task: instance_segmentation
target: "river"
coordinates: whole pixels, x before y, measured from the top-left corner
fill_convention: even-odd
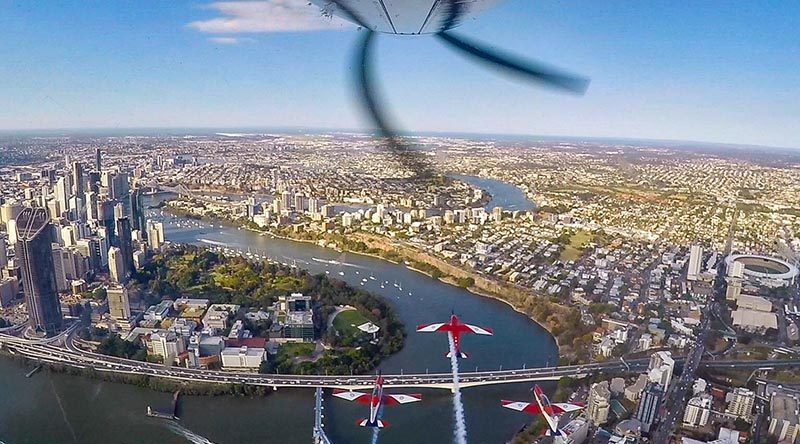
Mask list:
[[[30,378],[24,378],[25,369],[9,360],[0,360],[0,440],[8,444],[33,443],[194,443],[242,444],[269,443],[310,444],[313,419],[313,390],[282,389],[264,398],[210,397],[182,397],[178,424],[145,417],[146,405],[167,405],[171,395],[133,387],[43,371]],[[445,321],[453,310],[466,322],[493,327],[494,337],[464,337],[461,347],[472,356],[461,361],[462,371],[555,365],[559,356],[553,339],[543,328],[501,302],[477,296],[395,264],[366,256],[339,253],[310,244],[272,238],[206,221],[197,221],[164,215],[167,239],[171,241],[243,249],[320,273],[325,273],[359,287],[363,278],[376,277],[363,287],[391,301],[409,332],[404,350],[384,361],[381,367],[384,372],[449,372],[449,360],[443,356],[448,349],[445,335],[413,333],[416,324]],[[383,417],[392,425],[380,432],[379,443],[447,443],[453,440],[452,394],[443,390],[419,390],[423,395],[422,403],[387,408]],[[501,399],[530,399],[530,383],[468,388],[463,393],[469,443],[503,443],[531,418],[499,407]],[[335,443],[365,443],[371,440],[371,431],[356,426],[354,421],[367,415],[367,409],[327,395],[325,399],[325,428]],[[324,262],[338,260],[341,265]]]
[[[525,211],[535,209],[536,205],[527,198],[522,190],[514,185],[501,181],[474,176],[455,174],[448,174],[449,177],[465,182],[482,189],[488,192],[493,197],[486,207],[487,211],[499,206],[508,211]]]

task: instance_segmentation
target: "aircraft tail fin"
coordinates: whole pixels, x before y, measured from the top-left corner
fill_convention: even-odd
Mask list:
[[[360,427],[381,428],[388,427],[388,422],[379,419],[374,422],[370,422],[368,418],[363,418],[359,420],[358,419],[357,423]]]
[[[458,357],[465,359],[469,357],[469,355],[468,354],[464,352],[458,351]],[[452,353],[450,352],[445,353],[445,355],[446,358],[450,358],[452,357]]]

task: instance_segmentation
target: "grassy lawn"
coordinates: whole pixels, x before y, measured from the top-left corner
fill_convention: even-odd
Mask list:
[[[560,254],[560,260],[565,261],[576,260],[581,254],[587,243],[592,240],[592,235],[588,232],[581,230],[572,235],[569,243]]]
[[[357,336],[363,333],[356,327],[369,321],[368,319],[356,310],[347,310],[339,313],[337,315],[334,319],[333,324],[334,328],[344,337],[353,336]]]
[[[287,359],[291,359],[296,357],[305,356],[311,356],[316,346],[314,343],[297,343],[292,342],[281,345],[279,350],[279,354],[283,355]]]

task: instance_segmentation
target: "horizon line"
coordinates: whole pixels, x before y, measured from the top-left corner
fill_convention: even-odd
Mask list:
[[[65,132],[77,133],[94,131],[111,133],[118,136],[127,135],[113,132],[136,131],[169,131],[178,132],[196,130],[212,131],[227,130],[253,130],[274,132],[278,133],[299,131],[339,133],[353,133],[367,135],[373,134],[378,131],[374,129],[337,128],[305,126],[274,126],[247,125],[243,126],[154,126],[80,127],[9,129],[0,129],[0,135],[30,135],[34,133],[57,135],[52,133]],[[755,144],[749,143],[663,138],[621,136],[557,135],[545,134],[457,131],[429,130],[431,131],[402,131],[399,135],[409,137],[432,136],[452,136],[509,137],[550,139],[555,141],[564,140],[635,142],[654,142],[664,144],[696,144],[710,146],[725,146],[735,148],[762,148],[782,150],[796,150],[800,151],[800,147]]]

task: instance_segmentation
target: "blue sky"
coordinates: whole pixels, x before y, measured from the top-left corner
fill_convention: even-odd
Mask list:
[[[376,53],[382,92],[397,122],[404,130],[672,139],[800,147],[800,1],[573,1],[507,0],[459,28],[459,32],[508,51],[527,56],[591,78],[588,94],[577,98],[504,77],[453,52],[431,37],[381,36]],[[362,128],[369,125],[351,89],[351,57],[359,33],[354,27],[324,21],[304,0],[271,0],[263,2],[143,1],[20,2],[0,0],[0,129],[131,127],[275,127]]]

